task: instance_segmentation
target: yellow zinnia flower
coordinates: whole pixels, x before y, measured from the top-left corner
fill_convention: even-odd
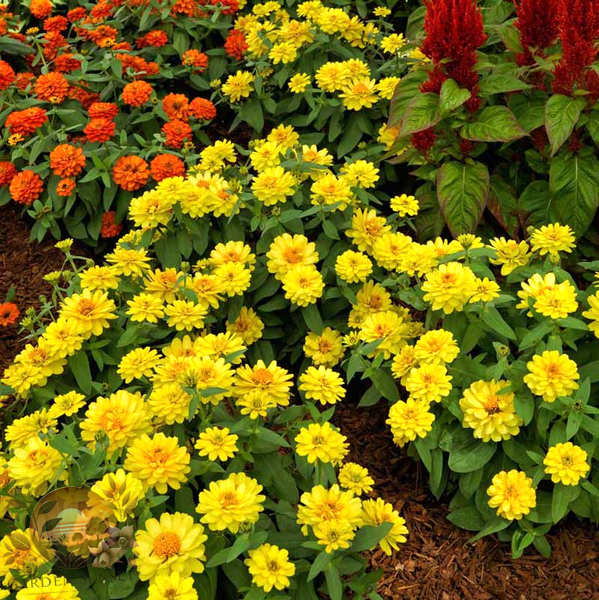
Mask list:
[[[502,471],[495,475],[492,480],[492,485],[487,489],[487,493],[490,498],[488,502],[489,506],[497,509],[497,515],[509,520],[520,520],[524,516],[530,513],[530,510],[536,506],[536,492],[532,485],[532,479],[526,476],[524,472],[512,470],[508,472]]]

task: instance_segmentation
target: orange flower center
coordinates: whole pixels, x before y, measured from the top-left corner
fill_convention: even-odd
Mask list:
[[[268,385],[272,384],[274,380],[273,375],[268,369],[264,368],[256,368],[253,373],[253,380],[255,384],[262,385]]]
[[[158,556],[167,558],[178,553],[181,547],[181,542],[179,536],[172,532],[163,532],[156,537],[153,543],[153,547],[154,551]]]

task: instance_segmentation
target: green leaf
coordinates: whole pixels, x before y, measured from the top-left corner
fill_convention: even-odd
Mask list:
[[[556,94],[551,97],[547,103],[545,111],[545,125],[553,156],[571,134],[586,103],[585,99]]]
[[[343,596],[343,585],[337,568],[334,564],[329,564],[325,571],[325,578],[327,585],[328,592],[331,600],[342,600]]]
[[[471,505],[466,506],[452,511],[446,516],[448,520],[455,525],[463,529],[470,531],[479,531],[484,528],[485,521],[475,506]]]
[[[483,442],[473,438],[465,444],[461,444],[455,448],[451,448],[448,464],[450,469],[458,473],[467,473],[478,470],[488,463],[496,452],[497,446],[494,442]]]
[[[449,113],[465,103],[470,98],[471,94],[469,90],[461,88],[458,85],[453,79],[447,79],[442,85],[440,92],[439,103],[439,107],[442,113]]]
[[[578,154],[562,153],[552,159],[550,169],[549,185],[552,201],[561,224],[571,225],[577,237],[581,237],[586,231],[592,222],[599,204],[599,162],[589,147],[588,152],[582,151]]]
[[[511,340],[515,341],[517,338],[514,331],[503,318],[497,309],[493,307],[487,307],[482,313],[482,321],[489,326],[491,330]]]
[[[481,79],[479,86],[479,93],[483,96],[498,93],[504,93],[522,90],[531,88],[531,86],[514,76],[503,74],[491,74]]]
[[[311,566],[308,575],[308,581],[312,581],[316,577],[324,570],[333,558],[333,553],[327,553],[323,551],[318,554]]]
[[[412,100],[407,107],[400,125],[400,135],[403,137],[428,129],[438,123],[441,118],[439,102],[439,96],[432,93],[418,93]]]
[[[559,483],[554,486],[552,497],[551,514],[554,524],[558,523],[565,515],[567,513],[569,504],[577,498],[580,492],[580,488],[577,486],[569,486]]]
[[[388,371],[379,368],[374,370],[371,375],[371,378],[377,390],[388,400],[395,403],[400,397],[396,383]]]
[[[316,304],[311,304],[301,309],[302,316],[309,330],[319,335],[323,332],[324,326],[320,313]]]
[[[92,390],[92,377],[88,358],[85,351],[80,351],[69,358],[69,365],[78,384],[82,391],[86,394],[90,394]]]
[[[392,523],[385,522],[378,526],[365,526],[361,528],[356,535],[352,543],[351,548],[353,552],[361,552],[373,549],[390,531],[392,527]]]
[[[517,211],[517,200],[514,189],[501,176],[493,174],[490,178],[490,182],[489,195],[487,205],[488,209],[503,228],[510,236],[514,236],[519,226]]]
[[[527,135],[518,122],[513,114],[507,107],[501,106],[491,106],[482,110],[477,119],[464,125],[461,130],[461,134],[464,138],[476,141],[487,142],[508,142],[518,139]]]
[[[138,576],[137,571],[131,570],[120,575],[108,583],[108,597],[112,600],[116,600],[128,598],[133,592],[139,579]]]
[[[423,70],[418,69],[401,78],[400,83],[396,86],[394,94],[390,104],[389,115],[389,120],[388,127],[394,127],[399,126],[406,110],[413,98],[420,93],[420,87],[427,77],[427,73]]]
[[[447,162],[441,166],[438,172],[437,183],[437,193],[440,207],[451,233],[456,237],[461,234],[473,231],[479,222],[488,198],[490,178],[487,168],[484,164],[477,162],[472,164],[455,162]]]

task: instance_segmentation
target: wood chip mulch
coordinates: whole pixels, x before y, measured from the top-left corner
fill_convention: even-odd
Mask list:
[[[474,534],[457,528],[446,519],[447,510],[446,499],[437,501],[428,490],[426,470],[393,444],[392,437],[386,424],[388,406],[382,401],[374,407],[360,408],[350,402],[338,406],[334,419],[335,423],[349,439],[351,452],[348,458],[368,468],[376,483],[376,493],[394,506],[406,520],[410,533],[407,543],[389,558],[380,550],[371,553],[370,559],[373,566],[384,570],[377,592],[387,600],[599,600],[599,538],[596,525],[572,520],[554,530],[548,537],[553,549],[551,558],[545,559],[533,549],[516,561],[511,558],[509,545],[488,536],[471,545],[467,542]]]
[[[394,445],[386,423],[387,409],[385,402],[363,410],[347,401],[338,407],[334,420],[351,443],[351,459],[367,467],[376,481],[376,492],[395,507],[406,520],[410,533],[407,543],[389,558],[380,549],[369,556],[372,566],[384,570],[377,592],[387,600],[599,600],[599,538],[596,525],[579,523],[573,520],[558,528],[548,537],[554,550],[550,559],[545,559],[533,550],[514,562],[507,546],[490,537],[468,545],[471,533],[459,529],[446,520],[447,503],[437,501],[428,490],[425,470]],[[64,255],[54,247],[54,240],[50,238],[39,244],[29,242],[29,229],[13,206],[0,207],[0,303],[12,284],[16,289],[16,302],[23,315],[28,307],[39,307],[39,294],[49,294],[51,288],[42,278],[47,272],[60,269]],[[0,327],[0,373],[23,345],[18,338],[19,325]]]
[[[19,322],[25,315],[28,307],[40,308],[39,295],[51,293],[51,286],[43,280],[43,276],[51,271],[61,269],[65,255],[54,247],[55,241],[50,235],[40,244],[29,242],[29,226],[20,216],[18,208],[11,204],[0,207],[0,289],[0,303],[3,302],[11,286],[15,288],[16,296],[13,302],[18,306],[20,313],[16,323],[7,327],[0,326],[0,373],[9,365],[13,357],[23,346],[19,339]]]

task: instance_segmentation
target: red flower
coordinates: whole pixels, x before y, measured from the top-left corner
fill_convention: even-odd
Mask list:
[[[190,138],[192,134],[191,127],[186,122],[176,119],[162,125],[162,131],[166,138],[166,145],[173,148],[181,148],[185,140]]]
[[[11,302],[5,302],[0,305],[0,326],[6,327],[11,325],[15,323],[20,313],[17,305]]]
[[[118,236],[121,231],[123,227],[122,223],[116,223],[116,215],[115,211],[108,211],[103,214],[102,219],[102,227],[100,233],[101,237],[105,238],[109,238],[113,237]]]
[[[516,57],[519,65],[530,65],[535,63],[530,49],[535,48],[537,53],[551,45],[556,39],[558,35],[558,23],[557,16],[559,0],[521,0],[518,4],[516,0],[517,18],[515,25],[520,32],[520,39],[524,52]]]
[[[424,92],[439,93],[443,81],[447,78],[453,79],[462,87],[471,91],[474,98],[477,92],[478,75],[474,69],[477,59],[476,49],[483,44],[487,37],[484,31],[481,13],[475,0],[425,0],[426,12],[424,23],[426,36],[422,46],[422,52],[433,61],[434,68],[427,81],[420,89]],[[473,101],[468,108],[474,109],[479,102]]]
[[[434,131],[434,128],[430,128],[423,131],[413,134],[411,138],[411,143],[415,149],[423,154],[425,154],[431,149],[435,142],[437,137]]]
[[[248,45],[246,42],[244,34],[240,31],[235,29],[231,29],[224,45],[226,53],[238,60],[242,60],[244,52],[248,49]]]
[[[553,88],[556,93],[571,94],[575,85],[585,89],[587,88],[585,77],[588,68],[597,58],[597,38],[599,34],[599,7],[594,0],[560,0],[558,15],[559,31],[562,44],[562,57],[555,67]],[[589,82],[593,85],[592,77]]]

